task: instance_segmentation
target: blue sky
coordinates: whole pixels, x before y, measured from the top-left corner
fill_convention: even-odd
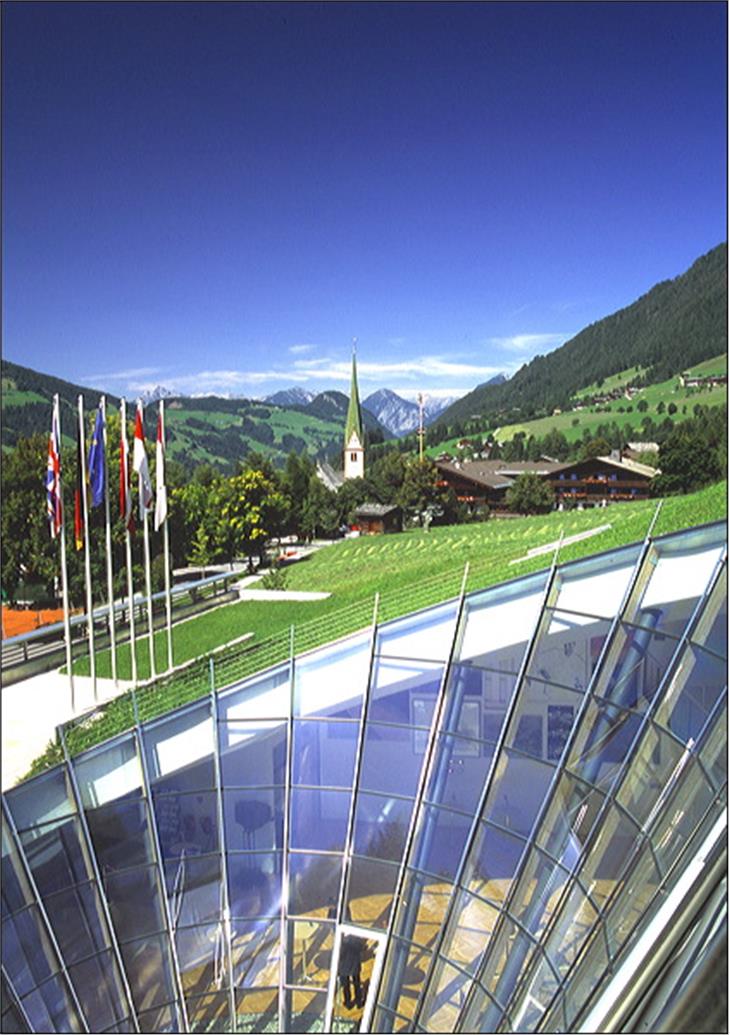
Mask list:
[[[3,355],[35,369],[130,397],[157,383],[189,393],[205,391],[260,396],[286,386],[347,389],[351,338],[357,337],[361,392],[387,386],[403,393],[457,394],[560,344],[583,327],[631,302],[658,281],[678,274],[726,237],[726,7],[724,3],[422,4],[5,3],[3,11]]]

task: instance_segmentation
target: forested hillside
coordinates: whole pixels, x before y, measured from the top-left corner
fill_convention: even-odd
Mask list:
[[[481,414],[506,423],[510,420],[522,420],[566,406],[572,395],[588,384],[595,383],[630,367],[637,368],[637,383],[655,383],[727,350],[727,244],[723,243],[696,261],[687,272],[671,280],[661,282],[631,305],[587,327],[567,343],[545,356],[539,356],[524,366],[505,384],[481,386],[458,401],[442,414],[438,424],[447,425]]]

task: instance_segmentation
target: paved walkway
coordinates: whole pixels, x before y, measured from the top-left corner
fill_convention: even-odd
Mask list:
[[[55,729],[61,723],[92,708],[95,704],[91,677],[74,676],[75,696],[75,708],[71,708],[71,697],[68,677],[57,670],[38,675],[2,688],[1,708],[2,724],[2,747],[1,782],[3,792],[24,776],[33,760],[40,755],[55,736]],[[131,686],[131,682],[120,681],[116,688],[110,679],[97,679],[97,693],[99,702],[109,700],[122,693]]]

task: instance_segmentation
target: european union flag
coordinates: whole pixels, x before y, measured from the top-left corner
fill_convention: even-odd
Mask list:
[[[91,492],[91,502],[93,508],[104,502],[105,483],[104,421],[101,400],[96,415],[95,425],[88,454],[88,475]]]

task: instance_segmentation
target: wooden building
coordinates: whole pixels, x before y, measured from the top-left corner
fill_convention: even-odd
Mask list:
[[[402,513],[400,507],[393,505],[366,503],[357,508],[355,512],[355,523],[361,535],[381,534],[391,532],[398,532],[402,530]]]

